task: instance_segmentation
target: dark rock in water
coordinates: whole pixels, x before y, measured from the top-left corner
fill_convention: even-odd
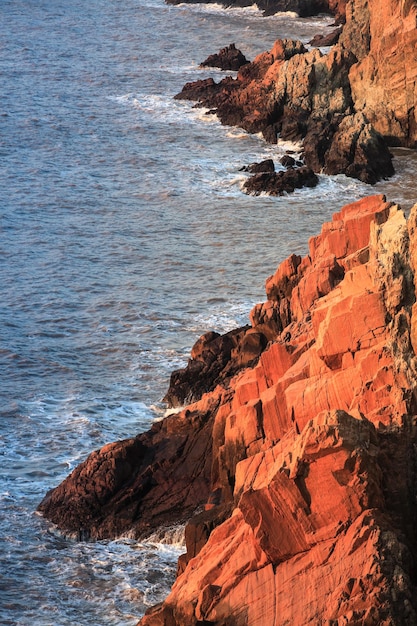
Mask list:
[[[290,168],[286,171],[270,173],[262,173],[256,174],[245,182],[244,189],[248,194],[258,195],[264,193],[275,196],[293,192],[297,188],[301,188],[305,186],[310,187],[315,187],[318,183],[318,178],[311,168],[304,166],[299,168]]]
[[[200,67],[215,67],[224,70],[230,70],[237,71],[244,65],[248,64],[249,62],[240,50],[236,48],[234,42],[227,47],[221,49],[218,53],[210,55],[207,59],[200,64]]]
[[[223,86],[215,82],[212,78],[207,78],[209,79],[200,80],[192,82],[186,83],[183,88],[181,92],[174,96],[174,99],[186,99],[190,100],[203,101],[206,97],[208,93],[212,95],[221,91]]]
[[[274,172],[275,168],[274,163],[272,159],[268,159],[258,163],[253,163],[247,166],[240,168],[240,171],[245,171],[251,173]]]
[[[317,35],[309,42],[311,46],[320,47],[326,47],[335,45],[338,41],[340,37],[342,30],[341,26],[336,29],[327,35]]]

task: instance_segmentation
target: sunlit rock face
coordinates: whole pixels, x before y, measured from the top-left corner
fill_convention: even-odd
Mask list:
[[[349,0],[346,9],[346,25],[341,36],[341,43],[356,55],[358,62],[351,67],[349,76],[354,104],[357,111],[362,111],[372,126],[392,143],[414,147],[417,140],[416,105],[417,90],[416,86],[417,68],[416,48],[417,42],[417,3],[413,0]]]
[[[416,624],[412,561],[416,551],[415,530],[415,400],[416,360],[412,345],[413,331],[415,247],[417,208],[413,209],[408,224],[401,210],[378,195],[344,207],[310,240],[308,257],[289,257],[266,282],[268,301],[255,307],[251,315],[253,328],[273,338],[254,366],[239,373],[230,383],[228,400],[217,409],[213,427],[212,502],[206,505],[207,515],[231,501],[232,515],[213,530],[203,548],[190,541],[188,554],[181,559],[180,574],[167,600],[144,616],[141,625],[251,624]]]
[[[406,219],[402,211],[379,194],[343,207],[309,242],[309,254],[303,258],[291,254],[266,281],[267,301],[255,306],[250,315],[251,325],[223,337],[215,333],[204,334],[193,348],[189,365],[171,380],[172,393],[191,385],[194,401],[185,408],[155,424],[149,432],[109,445],[95,452],[41,502],[40,511],[65,531],[83,538],[106,538],[125,534],[142,538],[159,528],[186,521],[186,553],[180,558],[176,583],[165,603],[148,611],[141,621],[142,626],[164,626],[298,624],[417,624],[414,564],[416,557],[416,355],[416,302],[414,282],[417,244],[417,204]],[[199,377],[201,362],[210,374],[203,388]]]

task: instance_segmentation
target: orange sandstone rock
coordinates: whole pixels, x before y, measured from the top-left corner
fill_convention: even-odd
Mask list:
[[[216,363],[216,374],[211,381],[199,381],[208,388],[192,405],[156,424],[149,432],[96,451],[40,503],[40,510],[66,531],[101,538],[126,532],[141,538],[163,524],[190,520],[186,528],[186,553],[180,560],[177,579],[166,601],[146,612],[140,626],[254,626],[300,624],[414,626],[417,622],[416,558],[417,380],[415,290],[417,204],[407,220],[401,210],[381,196],[373,196],[342,208],[311,242],[307,258],[289,257],[267,281],[267,303],[256,306],[251,315],[252,326],[221,337],[214,333],[205,334],[193,347],[190,372]]]
[[[252,324],[275,328],[275,337],[253,368],[240,373],[232,382],[232,401],[216,412],[213,454],[217,489],[222,489],[223,498],[233,498],[233,516],[214,530],[199,553],[194,554],[166,601],[143,617],[140,625],[201,624],[232,625],[297,624],[417,624],[415,589],[408,560],[417,548],[412,521],[416,508],[406,484],[414,474],[406,459],[411,455],[416,438],[414,409],[416,360],[411,341],[414,288],[409,240],[415,241],[417,208],[409,216],[410,234],[402,211],[377,195],[344,207],[311,243],[308,259],[291,256],[266,283],[269,307],[257,306],[251,314]],[[336,265],[341,269],[331,278]]]

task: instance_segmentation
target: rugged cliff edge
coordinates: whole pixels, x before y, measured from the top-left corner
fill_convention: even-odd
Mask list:
[[[159,526],[186,520],[186,553],[180,560],[177,580],[165,602],[149,610],[140,622],[142,626],[234,625],[341,624],[417,625],[416,449],[417,317],[415,274],[417,267],[417,204],[406,219],[401,209],[380,196],[372,196],[342,208],[310,243],[307,257],[290,256],[266,282],[267,300],[251,311],[251,325],[222,336],[208,332],[194,346],[188,367],[173,374],[167,397],[172,404],[190,400],[188,407],[154,425],[149,432],[94,452],[63,483],[46,496],[39,509],[65,531],[92,537],[110,537],[126,532],[141,538]]]
[[[389,145],[416,147],[417,136],[416,105],[417,90],[415,53],[417,45],[417,3],[413,0],[349,0],[339,8],[347,19],[337,43],[325,54],[318,48],[307,49],[300,41],[278,40],[270,51],[258,55],[252,62],[241,67],[236,78],[226,77],[217,84],[212,78],[186,84],[176,98],[194,100],[217,115],[224,124],[238,125],[250,132],[261,132],[267,141],[275,144],[278,138],[302,142],[304,163],[316,173],[345,174],[371,184],[394,173]]]

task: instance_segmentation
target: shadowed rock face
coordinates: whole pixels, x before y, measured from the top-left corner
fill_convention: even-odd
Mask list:
[[[115,537],[128,533],[133,536],[144,537],[158,529],[184,522],[208,500],[211,468],[212,427],[215,411],[214,404],[209,411],[187,411],[155,424],[150,431],[133,438],[107,445],[91,454],[84,463],[80,464],[63,483],[46,495],[39,507],[40,511],[64,531],[81,539],[101,539]]]
[[[251,327],[238,330],[232,338],[209,332],[193,346],[190,362],[217,363],[216,375],[203,391],[192,367],[182,372],[184,388],[189,385],[195,400],[187,408],[156,423],[148,433],[109,445],[91,454],[64,482],[46,496],[39,509],[63,529],[83,537],[113,537],[127,532],[142,538],[159,527],[190,520],[186,527],[186,552],[180,559],[177,582],[164,603],[148,611],[141,621],[142,626],[196,626],[201,623],[246,625],[326,623],[412,625],[417,624],[415,563],[417,552],[416,522],[416,383],[417,379],[415,293],[417,204],[406,221],[401,210],[381,196],[373,196],[342,208],[310,243],[307,257],[290,256],[266,282],[267,299],[251,311]]]

